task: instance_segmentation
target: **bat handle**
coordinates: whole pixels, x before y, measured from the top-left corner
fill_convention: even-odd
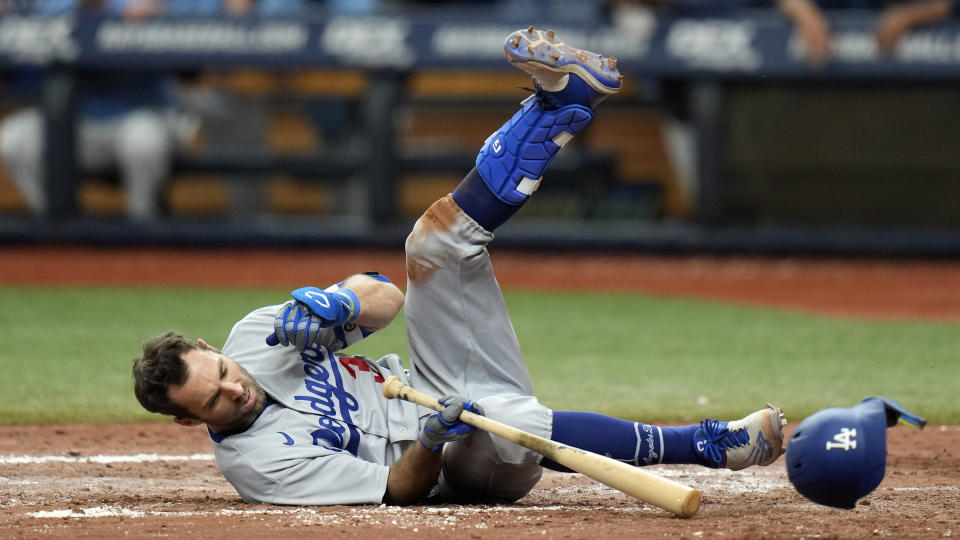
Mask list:
[[[557,443],[468,411],[463,411],[460,416],[461,421],[518,444],[616,489],[673,512],[682,517],[690,517],[697,511],[700,501],[700,494],[691,488],[612,459]],[[443,410],[437,399],[407,386],[395,376],[391,376],[384,382],[382,392],[387,399],[399,398],[435,410]]]

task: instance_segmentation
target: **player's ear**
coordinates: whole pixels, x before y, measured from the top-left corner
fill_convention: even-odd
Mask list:
[[[198,338],[197,343],[202,347],[212,351],[217,352],[219,353],[220,351],[214,347],[210,345],[204,340],[202,338]]]
[[[185,418],[181,417],[174,417],[173,422],[182,426],[188,427],[192,427],[197,426],[202,424],[202,422],[196,419]]]

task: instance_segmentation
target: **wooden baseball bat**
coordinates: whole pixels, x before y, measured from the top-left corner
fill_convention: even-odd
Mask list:
[[[613,459],[549,440],[465,410],[460,416],[460,420],[477,428],[494,434],[532,450],[556,462],[606,485],[682,517],[692,517],[698,510],[701,498],[699,492],[692,488]],[[383,383],[383,395],[389,399],[398,398],[438,411],[444,409],[436,398],[416,390],[405,384],[395,376],[391,376]]]

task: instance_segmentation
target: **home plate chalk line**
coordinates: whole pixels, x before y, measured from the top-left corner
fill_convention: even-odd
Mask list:
[[[50,455],[37,456],[21,455],[8,455],[0,456],[0,465],[18,465],[52,463],[97,463],[101,464],[114,463],[144,463],[174,461],[214,461],[214,454],[163,455],[152,453],[141,453],[129,455],[108,455],[74,456]]]
[[[548,506],[508,506],[476,507],[470,506],[421,508],[415,509],[381,504],[377,506],[350,508],[345,511],[331,513],[307,507],[296,507],[276,509],[264,509],[260,508],[244,509],[231,508],[208,511],[153,511],[139,510],[118,506],[102,506],[29,512],[25,515],[36,518],[76,518],[123,517],[134,518],[150,516],[174,517],[219,516],[293,516],[305,519],[328,521],[340,521],[354,517],[378,515],[429,517],[448,518],[452,516],[462,516],[497,513],[505,513],[510,514],[543,511],[570,510],[569,506],[564,505]],[[588,506],[577,505],[577,509],[586,511],[599,510],[630,514],[650,511],[652,507],[643,506],[615,508],[600,505]]]
[[[345,517],[343,512],[331,514],[308,507],[234,509],[230,508],[206,511],[155,511],[112,505],[78,507],[30,512],[25,515],[40,519],[118,517],[136,518],[151,516],[201,516],[264,515],[291,516],[313,522],[338,522]],[[703,491],[721,490],[726,493],[736,492],[753,493],[769,491],[790,486],[783,471],[768,469],[735,472],[724,470],[716,470],[693,466],[655,466],[650,469],[656,474],[692,484]],[[126,455],[65,456],[61,455],[0,455],[0,466],[15,467],[52,463],[100,464],[119,463],[196,462],[214,462],[214,455],[205,453],[181,454],[138,453]],[[433,515],[457,515],[464,516],[478,513],[555,511],[569,509],[567,505],[553,506],[437,507],[415,510],[381,505],[351,508],[348,515],[353,516],[358,512],[384,517],[405,512]],[[600,483],[575,484],[543,488],[560,494],[572,491],[613,491]],[[627,513],[652,511],[652,507],[644,505],[639,501],[637,506],[620,507],[596,506],[597,510],[611,511]],[[589,511],[589,506],[577,505],[577,509]],[[546,475],[567,476],[561,473],[546,472]],[[55,476],[47,481],[56,482]]]

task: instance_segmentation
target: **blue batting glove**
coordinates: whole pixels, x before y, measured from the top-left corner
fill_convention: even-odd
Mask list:
[[[293,298],[304,304],[314,314],[320,318],[322,327],[335,327],[354,320],[360,313],[360,304],[357,295],[349,289],[340,289],[336,291],[328,292],[315,287],[305,287],[292,291]]]
[[[476,431],[474,427],[459,420],[460,414],[465,410],[481,415],[485,414],[480,406],[464,397],[456,395],[447,395],[439,399],[440,404],[444,406],[443,410],[431,415],[426,422],[419,438],[421,444],[427,449],[436,452],[446,443],[464,439],[472,432]]]

